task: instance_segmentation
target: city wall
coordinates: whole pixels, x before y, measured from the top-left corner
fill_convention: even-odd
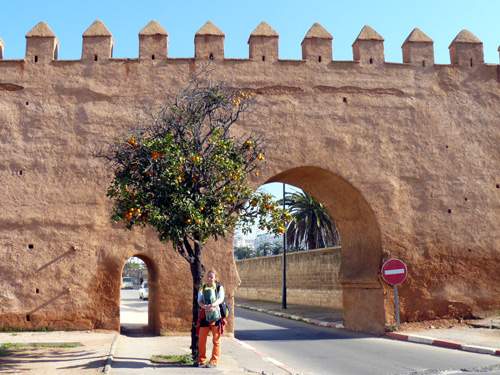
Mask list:
[[[391,289],[381,282],[378,271],[384,259],[395,256],[408,262],[409,278],[400,289],[402,321],[412,321],[432,318],[473,316],[500,309],[500,182],[499,167],[500,69],[498,64],[484,64],[482,42],[465,29],[450,44],[450,65],[434,65],[433,40],[416,28],[403,43],[403,63],[387,63],[384,59],[384,38],[366,26],[353,43],[353,61],[335,61],[332,35],[316,23],[302,40],[302,60],[279,60],[277,33],[267,24],[260,24],[249,37],[249,59],[234,59],[224,56],[224,33],[209,22],[196,33],[194,58],[168,58],[166,31],[154,21],[139,33],[139,58],[112,58],[113,36],[101,22],[95,22],[83,35],[82,58],[66,62],[57,59],[59,47],[56,36],[44,22],[37,25],[26,36],[26,57],[21,60],[0,60],[0,170],[2,206],[0,221],[0,326],[4,328],[120,329],[119,301],[121,272],[126,259],[135,255],[147,262],[150,279],[149,326],[153,332],[167,334],[190,331],[191,282],[188,264],[149,230],[127,230],[110,222],[110,205],[105,191],[112,174],[107,164],[93,156],[96,150],[143,122],[209,61],[212,66],[212,78],[254,92],[256,104],[235,129],[235,134],[252,133],[267,139],[267,163],[260,176],[251,176],[255,187],[272,180],[292,184],[306,190],[323,202],[338,226],[342,241],[340,276],[345,327],[379,333],[393,320]],[[216,267],[232,301],[239,280],[230,240],[209,243],[203,256],[207,267]],[[0,58],[5,47],[0,42]]]
[[[337,310],[341,310],[343,306],[342,297],[342,287],[340,282],[341,248],[337,247],[324,249],[287,253],[287,302],[293,304],[327,307]],[[282,255],[260,257],[241,260],[237,260],[236,264],[241,283],[235,293],[235,297],[253,300],[278,302],[282,301],[282,290],[283,268]]]

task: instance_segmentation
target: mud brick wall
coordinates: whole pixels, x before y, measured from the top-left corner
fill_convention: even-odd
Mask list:
[[[341,259],[341,252],[340,247],[287,254],[287,299],[288,303],[338,308],[342,308],[342,288],[339,282],[339,275]],[[261,257],[236,261],[237,269],[242,282],[236,292],[235,297],[256,300],[280,302],[282,293],[282,255],[275,256]]]

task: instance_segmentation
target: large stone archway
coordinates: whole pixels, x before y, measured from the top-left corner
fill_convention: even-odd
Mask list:
[[[383,332],[385,323],[384,300],[383,288],[378,278],[378,273],[382,257],[382,247],[380,229],[374,213],[369,204],[363,196],[360,191],[342,177],[322,168],[310,166],[291,168],[270,178],[267,182],[282,182],[297,186],[311,194],[325,205],[338,226],[342,239],[342,264],[340,277],[343,289],[344,324],[349,329],[380,333]]]

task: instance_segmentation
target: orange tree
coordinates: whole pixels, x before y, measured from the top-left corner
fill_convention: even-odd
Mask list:
[[[248,182],[249,175],[258,173],[265,160],[263,143],[261,139],[250,134],[236,137],[230,129],[253,103],[251,92],[227,87],[223,83],[203,82],[195,79],[158,113],[147,126],[132,131],[123,139],[113,144],[106,156],[112,165],[113,177],[107,193],[113,202],[112,221],[124,223],[129,230],[137,225],[154,227],[161,242],[172,242],[174,250],[189,263],[192,279],[192,355],[196,362],[198,355],[196,325],[198,314],[197,294],[204,275],[204,267],[201,257],[206,240],[223,237],[232,232],[238,223],[245,232],[255,225],[262,229],[277,234],[283,233],[290,214],[279,207],[268,194],[254,192]]]

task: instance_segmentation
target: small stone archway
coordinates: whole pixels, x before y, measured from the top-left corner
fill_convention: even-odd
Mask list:
[[[296,186],[311,194],[325,205],[336,223],[342,239],[340,280],[342,285],[343,295],[344,324],[346,328],[359,331],[378,333],[384,332],[386,319],[384,297],[384,290],[378,276],[382,258],[382,243],[380,229],[375,214],[369,204],[358,189],[341,176],[325,169],[311,166],[304,166],[290,169],[279,173],[268,179],[265,183],[280,182]]]
[[[157,333],[159,325],[159,300],[158,286],[159,282],[158,275],[158,268],[153,260],[148,256],[140,253],[129,256],[122,260],[120,275],[119,283],[121,283],[121,279],[124,267],[128,259],[135,257],[141,259],[146,265],[148,272],[148,286],[149,290],[148,307],[148,320],[147,331],[150,333]],[[118,307],[120,303],[120,294],[118,294]]]

